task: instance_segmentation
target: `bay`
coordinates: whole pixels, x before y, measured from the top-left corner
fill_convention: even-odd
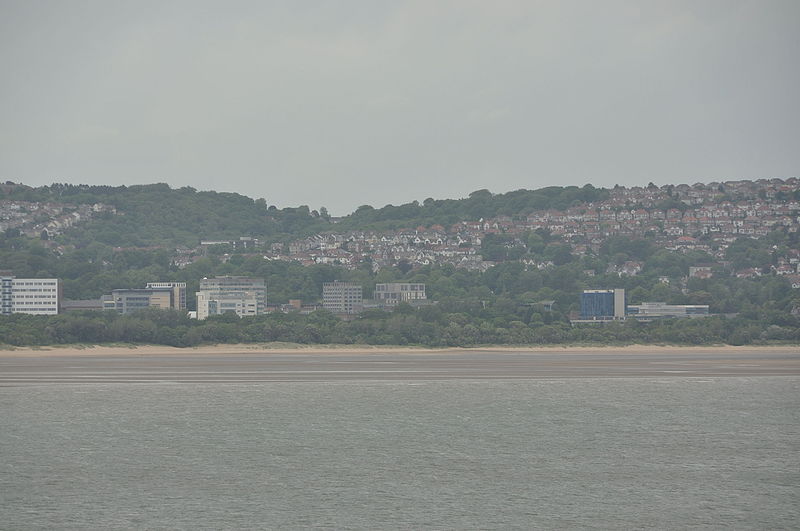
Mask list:
[[[741,528],[795,528],[800,520],[800,378],[795,377],[675,378],[581,378],[577,379],[395,382],[312,382],[204,384],[112,384],[8,387],[0,389],[0,507],[3,529],[320,529]]]

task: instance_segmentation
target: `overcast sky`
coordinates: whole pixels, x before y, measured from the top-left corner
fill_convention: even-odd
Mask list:
[[[61,182],[116,185],[161,182],[204,190],[235,191],[281,207],[304,204],[342,215],[363,204],[379,206],[433,198],[460,198],[481,187],[497,192],[554,185],[643,185],[800,175],[800,1],[497,1],[281,1],[0,1],[0,179],[37,185]]]

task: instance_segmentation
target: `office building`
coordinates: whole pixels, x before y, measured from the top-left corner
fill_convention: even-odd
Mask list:
[[[395,305],[401,302],[406,302],[411,303],[417,301],[426,300],[425,284],[419,283],[382,283],[376,285],[374,295],[375,300],[385,305]]]
[[[170,309],[177,309],[173,302],[173,294],[172,289],[168,288],[160,289],[152,289],[145,288],[141,289],[117,289],[113,290],[110,296],[103,296],[103,308],[106,310],[113,310],[123,315],[147,308]]]
[[[606,289],[604,290],[584,290],[581,296],[581,307],[580,320],[604,321],[617,320],[624,320],[626,313],[625,289]]]
[[[253,292],[238,291],[230,292],[219,292],[201,291],[196,293],[197,301],[197,318],[203,320],[213,315],[220,315],[226,313],[235,313],[238,317],[254,316],[259,314],[258,309],[258,300]]]
[[[10,275],[0,277],[0,314],[7,315],[18,313],[37,315],[55,315],[59,313],[60,303],[62,296],[62,289],[59,279],[16,278]]]
[[[646,320],[670,318],[705,317],[709,315],[709,305],[670,305],[663,302],[644,302],[638,305],[632,305],[628,306],[628,316],[641,320]]]
[[[187,306],[186,282],[150,282],[146,284],[146,288],[151,289],[170,289],[173,291],[172,300],[172,308],[181,310],[185,310]]]
[[[360,313],[363,309],[363,301],[362,286],[355,283],[335,281],[323,284],[323,308],[333,313],[340,314],[355,314]]]
[[[246,277],[223,276],[210,279],[202,279],[200,283],[200,291],[196,293],[197,301],[197,318],[202,320],[211,315],[217,315],[229,312],[235,313],[241,317],[262,314],[266,311],[267,297],[265,280]]]
[[[121,314],[128,314],[146,308],[152,308],[182,310],[186,310],[186,284],[181,282],[153,282],[147,284],[147,288],[127,289],[114,289],[111,294],[101,297],[103,309],[115,311]]]

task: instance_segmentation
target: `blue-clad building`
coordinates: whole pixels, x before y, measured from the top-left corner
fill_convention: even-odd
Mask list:
[[[581,307],[580,320],[624,320],[626,313],[626,298],[624,289],[607,289],[603,290],[584,290],[581,296]]]

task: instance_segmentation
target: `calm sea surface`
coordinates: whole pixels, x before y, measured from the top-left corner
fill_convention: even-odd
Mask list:
[[[800,377],[687,378],[567,379],[569,380],[336,383],[36,386],[0,388],[0,529],[132,529],[321,528],[340,529],[680,528],[693,527],[756,529],[799,528],[800,519]]]

